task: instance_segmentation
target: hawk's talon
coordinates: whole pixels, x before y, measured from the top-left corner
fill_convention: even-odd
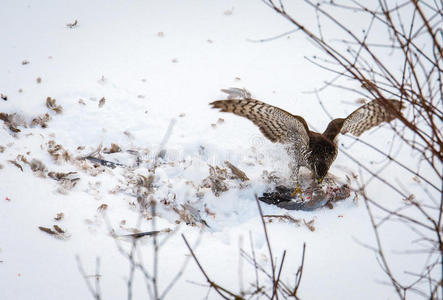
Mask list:
[[[304,202],[303,193],[303,192],[299,184],[297,182],[296,187],[293,193],[291,193],[291,197],[295,197],[297,194]]]

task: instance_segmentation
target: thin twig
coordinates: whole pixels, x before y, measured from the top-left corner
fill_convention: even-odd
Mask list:
[[[194,260],[210,286],[224,299],[230,299],[224,293],[228,294],[228,295],[233,297],[236,299],[240,300],[244,300],[244,298],[220,286],[210,279],[209,277],[200,263],[191,247],[190,246],[186,238],[182,233],[181,235],[184,241]]]
[[[272,300],[276,296],[278,300],[278,296],[279,295],[275,294],[276,288],[275,284],[276,284],[275,270],[274,259],[272,252],[272,250],[268,234],[266,224],[260,203],[260,202],[257,195],[255,195],[255,197],[259,212],[265,236],[267,248],[269,253],[269,256],[271,264],[273,287],[273,293],[271,299]]]
[[[97,284],[98,277],[100,277],[101,276],[97,273],[91,277],[96,277],[96,283],[95,288],[94,288],[89,280],[90,276],[86,275],[86,273],[81,262],[80,256],[76,255],[76,260],[78,268],[80,273],[84,279],[85,282],[88,289],[92,295],[96,300],[100,300],[101,298],[101,292],[99,286],[98,282]],[[98,267],[96,265],[96,272]]]
[[[292,295],[294,297],[297,299],[299,299],[297,295],[298,289],[299,289],[303,273],[305,257],[306,244],[304,243],[303,242],[303,246],[302,255],[301,264],[298,270],[297,269],[295,284],[294,289]]]

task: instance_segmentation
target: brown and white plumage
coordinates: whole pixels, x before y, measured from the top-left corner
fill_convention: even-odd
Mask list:
[[[233,88],[228,90],[221,90],[228,93],[228,100],[220,100],[209,103],[213,108],[217,108],[224,112],[230,112],[251,120],[270,141],[290,145],[290,154],[294,157],[296,166],[296,177],[298,177],[298,170],[300,166],[305,166],[313,172],[314,178],[321,182],[338,154],[337,141],[338,134],[350,133],[358,137],[364,132],[384,122],[389,122],[395,119],[401,113],[402,103],[396,100],[382,100],[376,99],[358,108],[347,117],[332,120],[323,134],[311,131],[303,118],[276,107],[251,98],[250,94],[247,90]],[[237,97],[241,99],[232,99]]]
[[[293,140],[294,136],[298,135],[302,141],[307,145],[309,141],[308,132],[308,127],[305,121],[302,117],[293,115],[283,110],[254,99],[245,99],[241,100],[223,100],[212,102],[211,104],[214,108],[218,108],[223,112],[230,112],[248,119],[258,126],[263,135],[273,142],[288,143]]]

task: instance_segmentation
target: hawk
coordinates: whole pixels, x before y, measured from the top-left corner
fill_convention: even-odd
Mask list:
[[[357,109],[345,118],[337,118],[331,121],[323,133],[318,133],[310,130],[305,120],[300,116],[292,114],[282,109],[251,98],[251,94],[245,89],[232,88],[222,91],[228,94],[228,100],[220,100],[209,103],[212,107],[224,112],[229,112],[247,118],[257,125],[264,136],[272,142],[277,142],[288,145],[289,154],[294,159],[297,190],[300,191],[298,178],[300,166],[304,166],[311,170],[315,181],[321,183],[338,153],[337,140],[339,133],[344,134],[349,133],[358,137],[364,132],[384,122],[390,122],[401,114],[402,105],[400,101],[389,99],[375,99]]]

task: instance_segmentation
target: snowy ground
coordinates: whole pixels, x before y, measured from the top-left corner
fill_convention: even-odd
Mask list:
[[[141,221],[136,193],[148,192],[148,199],[159,201],[156,229],[172,229],[174,233],[162,233],[159,239],[171,236],[161,248],[159,260],[159,287],[163,291],[189,253],[180,235],[184,234],[196,248],[196,254],[212,279],[236,292],[252,283],[256,275],[246,262],[240,262],[240,246],[249,252],[249,233],[253,238],[257,258],[268,267],[267,250],[254,196],[274,186],[264,175],[273,172],[283,180],[289,176],[287,157],[281,146],[268,142],[252,124],[246,120],[209,109],[208,102],[225,97],[219,89],[234,86],[247,88],[259,99],[305,117],[313,128],[323,129],[329,121],[313,94],[303,93],[319,87],[329,75],[302,58],[313,54],[314,48],[299,34],[265,43],[254,43],[247,40],[265,38],[293,29],[259,1],[85,1],[46,1],[3,0],[0,12],[0,93],[7,97],[7,101],[0,100],[0,112],[13,114],[14,127],[3,122],[0,131],[0,299],[86,299],[91,296],[75,262],[78,255],[87,275],[94,275],[96,256],[101,259],[100,278],[103,299],[123,299],[127,297],[128,261],[120,252],[109,232],[111,228],[118,234],[132,233],[133,228],[151,230],[150,210]],[[372,252],[361,244],[374,245],[373,234],[364,205],[352,196],[331,209],[323,208],[313,212],[289,212],[293,218],[313,222],[315,232],[304,225],[275,221],[268,226],[275,257],[288,250],[282,280],[292,283],[300,261],[303,242],[307,244],[305,268],[299,295],[304,299],[391,299],[393,293]],[[170,299],[203,299],[208,289],[197,284],[206,282],[194,262],[190,260],[183,275],[166,297]],[[229,189],[217,197],[203,182],[209,175],[209,165],[223,167],[226,159],[243,170],[251,180],[243,183],[236,179],[227,180]],[[345,116],[357,107],[356,96],[341,90],[329,90],[321,95],[333,117]],[[411,241],[400,224],[394,224],[382,233],[390,256],[395,250],[406,249]],[[388,151],[392,142],[390,130],[386,127],[364,135],[364,139]],[[348,172],[358,172],[358,168],[341,153],[330,172],[343,181]],[[394,206],[398,198],[386,187],[374,181],[366,188],[369,195],[382,197]],[[343,137],[358,159],[372,161],[376,170],[380,156]],[[128,166],[111,168],[96,165],[82,158],[101,146],[102,158]],[[158,164],[150,191],[139,187],[140,174],[148,180],[158,151],[166,149],[165,157],[155,160]],[[152,239],[144,238],[138,244],[148,271],[152,268]],[[391,165],[383,171],[413,190],[418,184]],[[134,300],[146,296],[142,274],[137,273],[134,284]],[[393,260],[399,267],[419,265],[420,261],[393,254]],[[54,229],[53,224],[66,231],[58,238],[39,230],[39,226]],[[288,212],[263,204],[264,214],[284,214]],[[63,109],[61,114],[46,106],[47,96]],[[198,210],[210,228],[201,225],[197,216],[189,214],[189,208]],[[113,144],[118,145],[122,151],[106,154]],[[57,173],[76,172],[57,180]],[[122,239],[119,243],[126,248],[131,244]],[[78,24],[72,28],[65,25],[76,20]],[[186,218],[196,225],[185,225]],[[209,298],[218,299],[213,291]],[[411,155],[399,150],[399,155]]]

